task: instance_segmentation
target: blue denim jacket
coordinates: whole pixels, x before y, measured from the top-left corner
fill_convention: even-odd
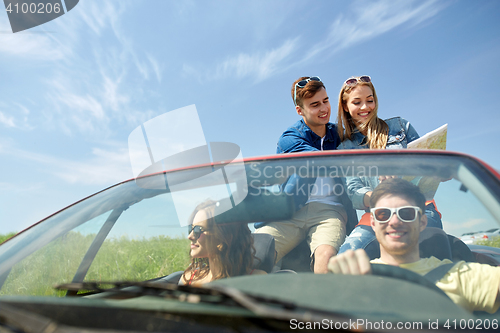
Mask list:
[[[389,131],[388,140],[386,145],[386,149],[400,149],[407,148],[407,144],[419,138],[418,134],[411,124],[405,119],[398,117],[386,119],[385,121],[389,127]],[[371,177],[346,177],[347,189],[348,195],[352,202],[354,208],[364,210],[366,209],[363,202],[364,194],[370,191],[373,191],[379,182],[377,174]],[[358,131],[353,133],[351,140],[345,140],[339,145],[337,149],[367,149],[366,137]]]
[[[314,151],[321,150],[321,137],[312,131],[305,123],[303,119],[301,119],[283,133],[279,139],[277,145],[277,154],[295,152]],[[326,125],[327,129],[323,145],[323,150],[335,150],[340,143],[340,138],[337,132],[337,128],[335,124],[329,123]]]

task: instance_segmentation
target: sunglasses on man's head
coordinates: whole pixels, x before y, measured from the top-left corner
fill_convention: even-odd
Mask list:
[[[294,104],[297,105],[296,100],[296,93],[297,87],[302,88],[304,88],[307,84],[310,81],[314,81],[321,82],[321,80],[319,77],[315,76],[299,81],[295,84],[294,91]]]
[[[387,223],[392,217],[395,212],[397,216],[402,222],[413,222],[418,218],[418,213],[422,213],[421,208],[414,206],[405,206],[403,207],[395,208],[391,208],[381,207],[371,208],[370,210],[375,220],[380,223]]]
[[[362,76],[358,78],[349,78],[349,79],[345,81],[345,85],[348,86],[353,86],[357,84],[359,82],[364,82],[366,83],[371,82],[371,78],[368,76]]]
[[[206,231],[202,226],[196,225],[188,225],[188,235],[191,234],[192,231],[195,238],[195,240],[199,239],[200,235]]]

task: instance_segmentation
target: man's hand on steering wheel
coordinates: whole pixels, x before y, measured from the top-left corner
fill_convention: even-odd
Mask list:
[[[341,274],[360,275],[371,274],[372,272],[370,261],[368,256],[363,249],[358,249],[354,251],[349,250],[341,254],[331,257],[328,264],[328,270],[335,274]]]

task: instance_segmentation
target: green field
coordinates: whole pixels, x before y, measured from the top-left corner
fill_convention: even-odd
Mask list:
[[[142,281],[164,276],[176,271],[184,270],[190,262],[189,253],[189,239],[174,239],[164,236],[150,238],[137,240],[125,237],[105,241],[94,260],[86,276],[85,281]],[[21,262],[14,266],[1,290],[0,295],[48,295],[61,296],[65,292],[57,291],[52,287],[58,284],[71,282],[79,265],[95,237],[95,234],[85,235],[75,232],[71,232],[24,258]],[[0,240],[9,237],[0,235]]]
[[[476,243],[479,245],[483,245],[487,246],[500,248],[500,235],[499,237],[495,237],[490,240],[481,240]]]
[[[0,244],[11,237],[15,235],[15,233],[9,233],[11,234],[0,235]]]
[[[190,262],[189,253],[189,240],[184,238],[180,239],[163,236],[137,240],[125,237],[105,241],[89,269],[84,281],[97,281],[101,282],[116,281],[143,281],[167,275],[173,272],[184,270]],[[63,296],[66,292],[54,290],[53,286],[63,283],[71,282],[79,265],[95,237],[95,234],[84,235],[75,232],[71,232],[24,258],[21,262],[14,266],[0,292],[0,295],[42,295]],[[500,247],[500,237],[491,240],[478,242],[478,244],[496,247]],[[0,242],[10,238],[12,234],[7,235],[0,235]]]

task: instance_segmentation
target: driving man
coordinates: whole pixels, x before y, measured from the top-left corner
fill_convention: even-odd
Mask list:
[[[386,179],[376,187],[370,199],[371,223],[380,246],[380,258],[371,261],[371,263],[387,264],[401,267],[423,275],[440,266],[452,262],[448,259],[440,260],[434,257],[420,259],[419,251],[419,234],[427,226],[427,218],[423,213],[425,205],[425,199],[418,187],[400,178]],[[436,284],[441,289],[457,304],[471,311],[486,311],[492,313],[496,312],[500,305],[500,267],[494,267],[490,265],[460,261],[454,264]],[[359,249],[355,251],[350,250],[330,259],[327,269],[336,274],[371,274],[371,266],[365,250]]]
[[[313,260],[313,272],[318,273],[328,273],[327,266],[329,258],[336,254],[345,237],[347,219],[355,219],[354,226],[357,222],[356,215],[340,181],[332,178],[301,175],[293,174],[282,189],[289,194],[294,195],[297,210],[290,221],[272,222],[260,227],[256,224],[256,233],[268,233],[274,237],[278,261],[303,240],[307,238]],[[310,151],[335,150],[340,142],[336,126],[330,122],[331,107],[326,89],[319,77],[301,77],[293,83],[291,93],[297,114],[302,118],[284,132],[279,139],[277,147],[277,154]],[[306,188],[307,193],[300,189]]]

